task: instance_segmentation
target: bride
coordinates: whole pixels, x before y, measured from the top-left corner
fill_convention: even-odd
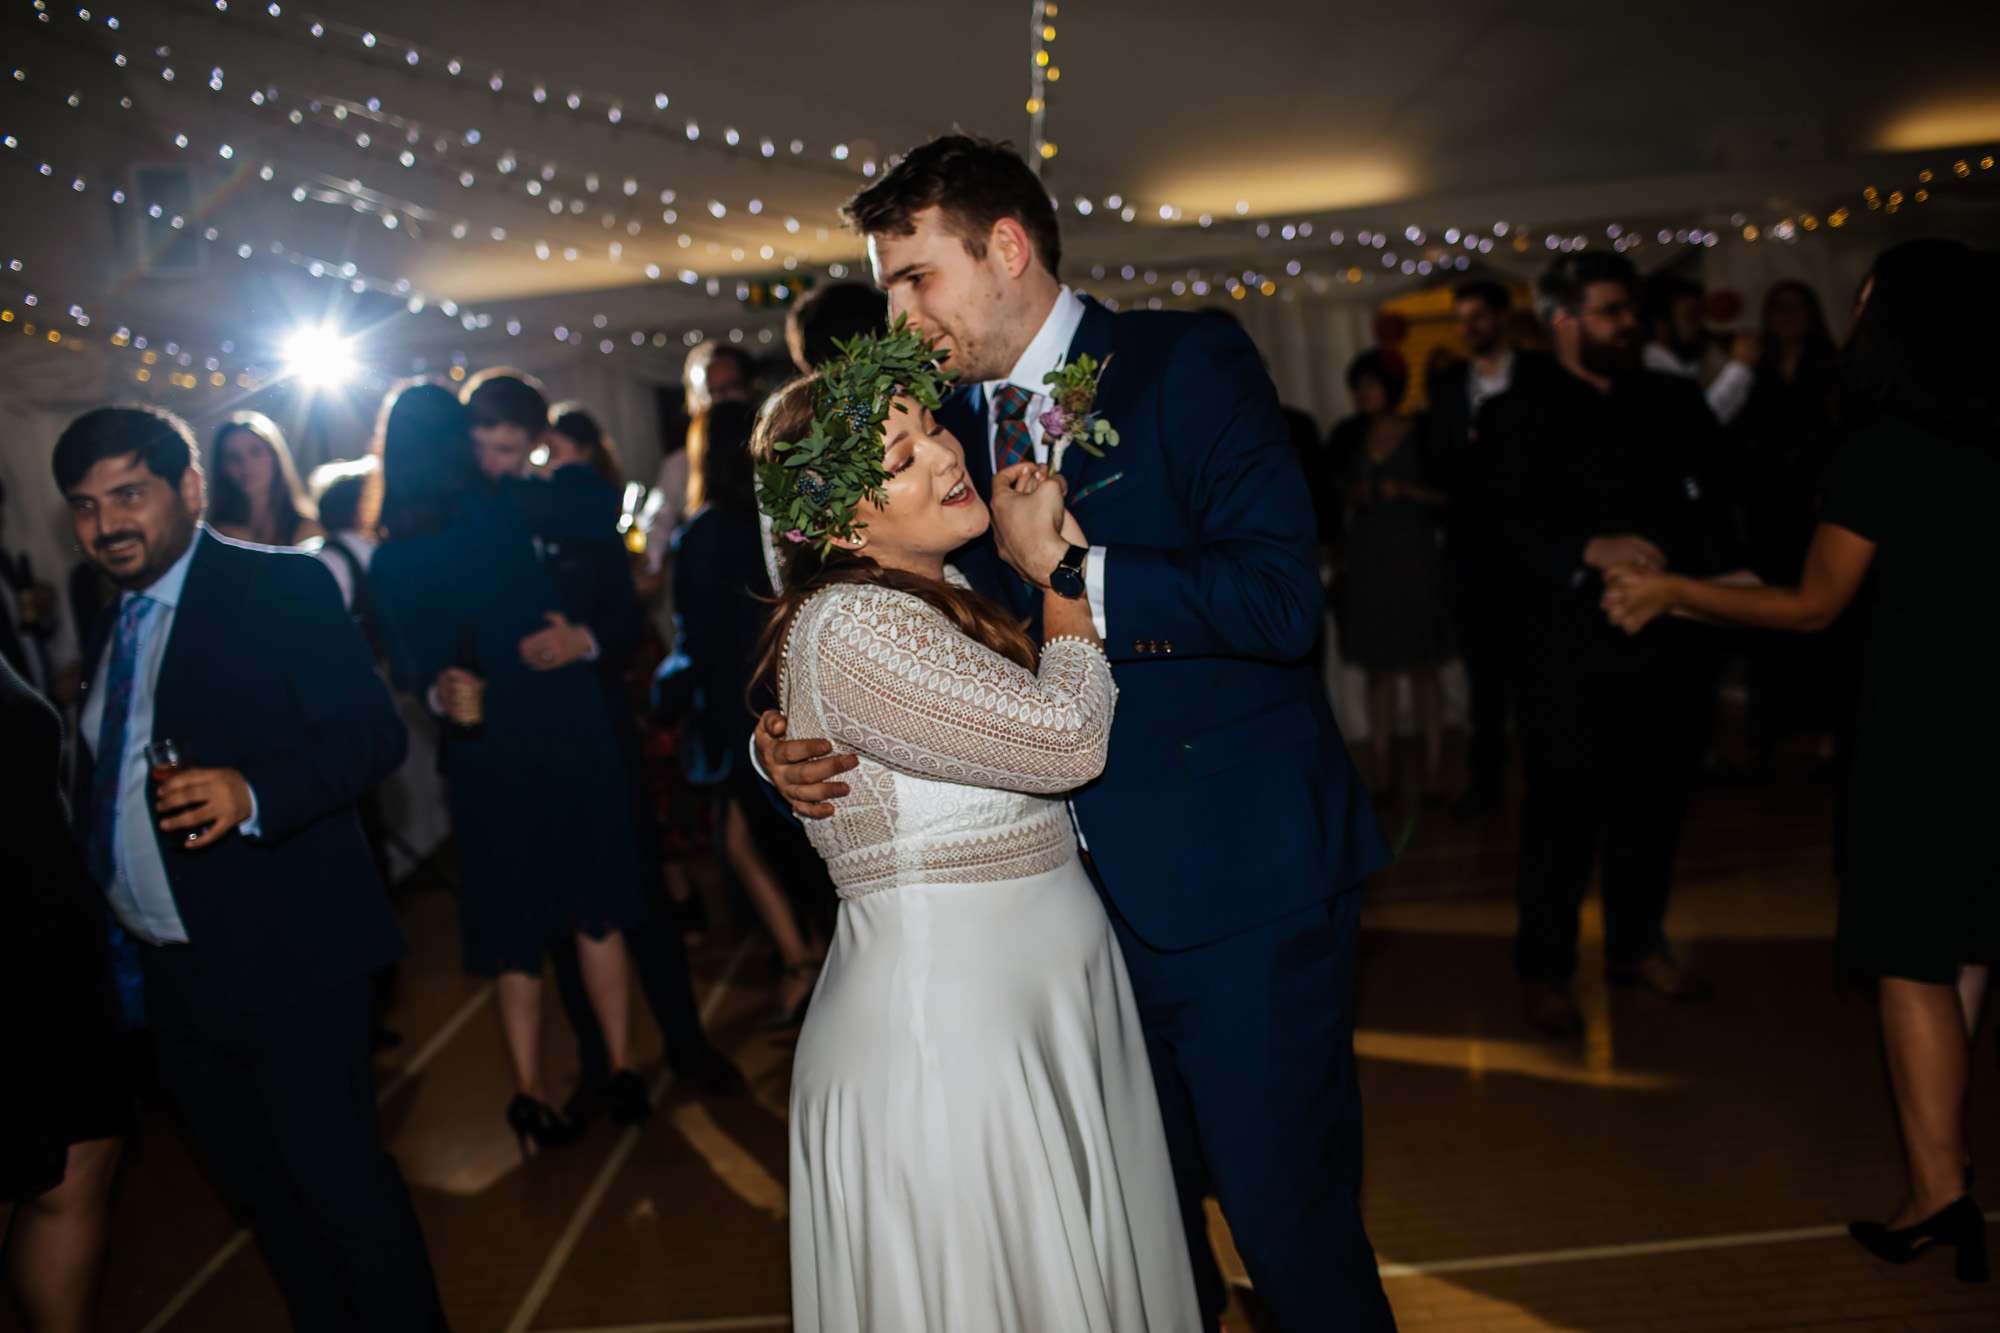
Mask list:
[[[945,382],[925,341],[901,328],[848,344],[845,359],[774,396],[758,422],[759,502],[778,530],[784,585],[760,674],[775,690],[794,737],[827,738],[861,759],[833,816],[807,827],[842,899],[834,941],[798,1044],[789,1107],[794,1325],[807,1333],[1015,1333],[1195,1330],[1201,1321],[1137,1009],[1108,919],[1081,863],[1062,794],[1094,779],[1104,764],[1116,690],[1085,600],[1044,595],[1040,649],[1004,611],[953,580],[945,556],[986,530],[990,514],[967,476],[960,444],[931,417]],[[994,504],[1027,507],[1057,535],[1084,546],[1058,479],[1026,466],[995,482]]]

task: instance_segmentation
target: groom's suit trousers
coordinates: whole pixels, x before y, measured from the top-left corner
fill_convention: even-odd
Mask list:
[[[1203,1195],[1216,1195],[1260,1301],[1286,1333],[1338,1328],[1344,1333],[1373,1333],[1395,1327],[1361,1217],[1362,1125],[1353,1049],[1354,965],[1360,893],[1349,892],[1263,927],[1189,950],[1163,951],[1150,947],[1111,909],[1142,1018],[1170,1147],[1182,1211],[1205,1314],[1219,1316],[1225,1294],[1207,1239]]]

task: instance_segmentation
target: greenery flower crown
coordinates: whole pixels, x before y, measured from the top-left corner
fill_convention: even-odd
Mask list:
[[[936,411],[955,376],[941,369],[934,345],[900,318],[884,334],[862,335],[835,344],[841,355],[822,369],[812,386],[813,419],[809,432],[797,441],[773,443],[770,458],[758,465],[756,478],[758,503],[779,534],[792,543],[817,543],[823,555],[837,539],[850,539],[856,531],[855,514],[859,503],[883,504],[889,474],[883,465],[883,430],[895,397],[903,394]]]

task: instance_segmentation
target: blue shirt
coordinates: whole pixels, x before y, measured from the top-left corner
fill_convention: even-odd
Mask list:
[[[186,551],[144,592],[122,594],[120,612],[135,598],[145,598],[156,605],[139,623],[132,697],[127,722],[123,755],[115,758],[121,767],[117,825],[113,841],[114,878],[106,890],[107,902],[120,922],[134,936],[150,944],[186,942],[189,938],[174,899],[155,829],[155,816],[147,789],[150,769],[145,752],[153,737],[155,688],[196,546],[209,535],[205,524],[199,525]],[[106,756],[96,755],[105,705],[103,685],[116,636],[95,668],[94,684],[80,719],[80,730],[97,763],[107,762]],[[250,816],[239,828],[247,837],[258,834],[258,811],[253,790]]]

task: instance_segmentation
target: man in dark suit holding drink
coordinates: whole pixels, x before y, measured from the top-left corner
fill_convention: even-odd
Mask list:
[[[371,974],[401,953],[402,941],[356,815],[356,799],[396,769],[406,749],[403,728],[331,577],[316,559],[226,541],[200,523],[205,491],[187,425],[169,413],[140,406],[90,411],[64,430],[52,468],[71,510],[80,548],[122,591],[89,639],[80,796],[87,860],[115,920],[113,948],[124,1017],[154,1026],[161,1077],[224,1189],[248,1215],[299,1330],[430,1330],[444,1327],[426,1248],[399,1170],[378,1142],[369,1061]]]

